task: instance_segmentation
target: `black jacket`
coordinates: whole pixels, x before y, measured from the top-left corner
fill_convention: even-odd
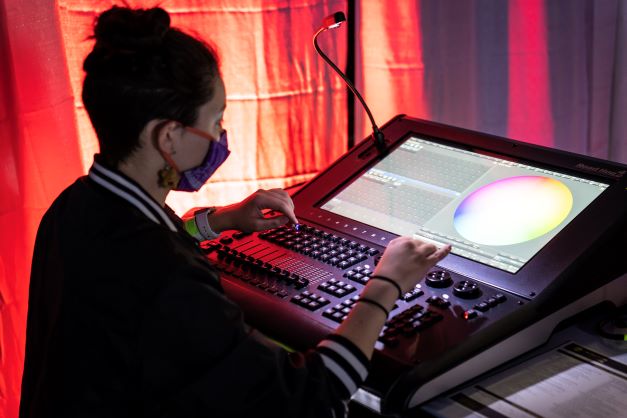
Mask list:
[[[184,230],[181,220],[168,208],[162,208],[134,181],[105,165],[97,158],[88,175],[79,179],[58,197],[42,219],[36,239],[30,286],[25,366],[19,417],[284,417],[344,416],[346,401],[367,376],[367,358],[350,341],[332,335],[311,352],[289,354],[246,325],[240,309],[224,295],[218,276],[193,239]]]

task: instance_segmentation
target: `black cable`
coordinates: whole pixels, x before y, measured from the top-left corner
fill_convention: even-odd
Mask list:
[[[357,28],[355,8],[356,4],[355,0],[347,0],[347,8],[348,22],[352,23],[349,27],[347,38],[346,74],[348,79],[355,83],[356,81],[356,56],[355,52],[356,44],[355,40]],[[355,99],[347,85],[347,117],[348,121],[347,126],[347,149],[351,149],[355,144],[355,133],[356,129],[355,110]]]

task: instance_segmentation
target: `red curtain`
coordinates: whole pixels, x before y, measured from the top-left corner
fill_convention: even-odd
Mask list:
[[[486,7],[477,2],[428,2],[417,0],[402,0],[395,2],[393,7],[387,1],[363,0],[357,3],[357,81],[379,124],[401,113],[420,118],[433,120],[548,146],[554,145],[553,138],[548,54],[549,40],[547,35],[544,0],[513,0]],[[370,122],[358,108],[356,138],[364,137],[371,132]]]
[[[74,101],[70,86],[57,15],[54,3],[46,0],[5,0],[0,5],[0,171],[0,296],[0,416],[17,417],[23,356],[30,261],[35,234],[40,218],[55,197],[82,172],[74,112]]]
[[[400,0],[395,2],[380,0],[358,0],[356,4],[356,80],[379,125],[399,113],[619,162],[627,163],[627,120],[624,116],[627,112],[627,2],[616,0],[597,2],[586,0],[513,0],[497,2]],[[357,105],[355,138],[363,138],[372,131],[361,107]]]
[[[211,204],[218,205],[237,201],[259,188],[281,187],[306,180],[346,150],[346,132],[345,87],[313,50],[311,38],[325,16],[337,10],[346,10],[346,0],[312,0],[290,1],[235,0],[220,2],[209,2],[201,0],[160,1],[160,6],[169,11],[172,17],[172,24],[215,44],[220,55],[227,94],[225,122],[232,154],[208,184],[198,194],[172,193],[167,202],[180,214],[192,207]],[[58,0],[59,10],[70,74],[75,97],[79,99],[83,75],[80,64],[93,44],[88,39],[95,15],[118,2],[110,0]],[[84,110],[77,100],[77,113],[84,167],[89,167],[97,147],[96,139]],[[343,67],[346,53],[346,32],[323,38],[320,42],[327,53]],[[149,7],[154,2],[128,1],[132,7]]]
[[[428,105],[425,101],[424,92],[425,69],[423,61],[422,30],[419,23],[421,10],[420,3],[415,0],[398,0],[392,7],[390,2],[382,1],[363,0],[357,2],[356,15],[356,81],[378,124],[381,125],[397,114],[405,114],[415,117],[427,119],[429,115]],[[355,137],[357,141],[373,132],[369,119],[357,104]]]

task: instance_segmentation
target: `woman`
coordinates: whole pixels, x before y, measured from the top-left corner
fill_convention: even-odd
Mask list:
[[[137,10],[115,7],[99,15],[95,28],[95,46],[84,62],[83,100],[101,146],[88,175],[77,180],[59,196],[43,218],[38,232],[31,276],[26,355],[20,415],[24,417],[59,416],[147,417],[344,416],[346,402],[365,378],[374,343],[395,300],[449,252],[421,242],[402,237],[390,242],[371,280],[361,294],[361,298],[339,329],[308,353],[289,354],[269,342],[247,326],[239,308],[225,297],[217,274],[198,247],[198,240],[210,239],[223,230],[257,231],[297,222],[292,201],[283,190],[258,191],[239,204],[199,212],[184,223],[164,204],[170,190],[197,191],[230,153],[221,121],[225,106],[225,91],[214,49],[171,26],[168,14],[161,9]],[[272,209],[283,214],[267,220],[261,210]]]

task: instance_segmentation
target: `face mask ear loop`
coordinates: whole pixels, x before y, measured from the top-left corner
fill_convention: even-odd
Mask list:
[[[218,140],[208,133],[196,128],[187,126],[184,129],[194,134],[210,141],[215,141],[217,142]]]
[[[162,156],[168,165],[174,169],[179,176],[181,172],[178,167],[172,158],[171,155],[165,152],[160,150],[160,152]]]

